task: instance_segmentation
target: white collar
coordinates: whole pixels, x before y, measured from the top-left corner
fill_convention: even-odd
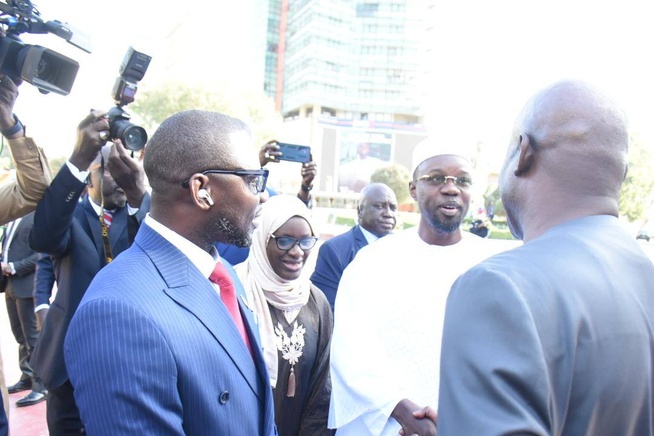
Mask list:
[[[216,263],[220,259],[217,252],[214,247],[211,253],[209,253],[187,239],[157,221],[148,213],[143,221],[156,232],[182,252],[207,279],[212,273]]]

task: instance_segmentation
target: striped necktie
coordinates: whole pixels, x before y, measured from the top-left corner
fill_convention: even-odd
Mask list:
[[[105,224],[107,227],[108,230],[111,226],[113,218],[113,211],[104,209],[103,215]]]

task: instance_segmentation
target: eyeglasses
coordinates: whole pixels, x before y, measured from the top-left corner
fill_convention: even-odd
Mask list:
[[[313,236],[311,237],[306,237],[299,240],[288,236],[276,237],[275,235],[271,235],[271,237],[275,242],[278,249],[285,251],[292,249],[296,244],[299,245],[302,250],[305,251],[311,250],[315,245],[317,243],[318,237]]]
[[[425,180],[429,185],[438,187],[446,184],[450,180],[458,187],[461,189],[467,189],[472,185],[472,181],[470,177],[463,176],[459,177],[450,176],[434,175],[424,175],[414,180],[416,182],[421,180]]]
[[[265,189],[267,180],[269,174],[269,170],[264,168],[256,170],[231,170],[213,169],[202,171],[201,174],[221,174],[236,175],[244,178],[250,190],[254,194],[262,193]],[[187,188],[189,187],[190,178],[182,182],[182,187]]]

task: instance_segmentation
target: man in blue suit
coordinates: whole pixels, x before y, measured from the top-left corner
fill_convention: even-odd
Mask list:
[[[95,274],[114,257],[129,247],[140,221],[149,209],[149,195],[145,190],[143,169],[137,161],[129,157],[118,140],[113,146],[103,148],[106,141],[101,134],[109,129],[107,118],[104,113],[93,111],[78,126],[78,142],[69,160],[61,169],[37,206],[29,244],[36,251],[51,255],[58,287],[57,295],[49,310],[39,306],[39,316],[45,319],[31,362],[34,369],[42,379],[48,391],[46,411],[50,435],[81,433],[85,431],[79,415],[64,359],[63,343],[70,321]],[[78,201],[86,187],[89,195],[82,202]]]
[[[133,245],[95,277],[72,321],[65,342],[66,362],[82,417],[88,432],[95,435],[275,435],[272,393],[252,313],[244,303],[244,292],[231,267],[219,258],[214,243],[220,242],[243,246],[251,244],[253,221],[267,195],[264,191],[268,172],[260,167],[248,128],[241,121],[213,112],[191,110],[175,114],[162,123],[147,145],[144,166],[152,191],[151,210],[139,230]],[[221,269],[228,271],[219,279],[215,277]]]
[[[343,272],[361,248],[378,239],[391,233],[396,224],[397,199],[394,193],[387,185],[380,183],[372,183],[363,188],[357,210],[359,223],[350,230],[327,241],[320,247],[314,271],[311,277],[312,283],[324,292],[333,310],[338,286]]]

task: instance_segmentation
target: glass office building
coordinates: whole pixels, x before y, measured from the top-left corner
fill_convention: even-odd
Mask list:
[[[263,49],[263,89],[273,99],[286,121],[285,130],[295,141],[310,144],[321,165],[320,188],[328,190],[357,191],[361,188],[343,182],[344,165],[361,157],[361,148],[367,148],[370,157],[389,163],[398,163],[410,168],[413,148],[426,136],[423,124],[423,95],[420,84],[420,76],[423,72],[423,41],[426,30],[425,2],[416,0],[370,0],[366,1],[344,0],[255,0],[256,23],[261,32],[256,37],[266,41],[258,46]]]

